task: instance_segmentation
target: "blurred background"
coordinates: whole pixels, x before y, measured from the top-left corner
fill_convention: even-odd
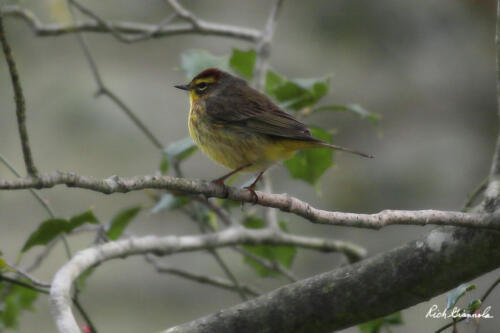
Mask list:
[[[331,94],[323,99],[325,104],[357,103],[383,117],[378,126],[350,114],[318,113],[308,118],[308,124],[321,124],[337,131],[333,142],[376,154],[375,160],[366,160],[347,155],[335,154],[336,165],[323,175],[321,196],[303,182],[290,179],[283,166],[272,169],[275,193],[287,192],[323,209],[370,213],[386,209],[461,209],[467,196],[487,175],[497,133],[494,30],[496,2],[492,0],[447,0],[437,1],[361,0],[311,1],[287,0],[283,6],[273,43],[271,67],[291,78],[317,77],[332,73]],[[41,171],[64,170],[100,177],[152,174],[159,168],[160,153],[116,106],[105,98],[93,98],[96,86],[84,57],[73,35],[37,38],[24,22],[9,17],[6,27],[21,77],[27,102],[28,127],[35,159]],[[234,47],[248,49],[247,43],[219,37],[177,36],[128,45],[119,43],[108,34],[86,34],[106,84],[120,96],[165,144],[187,137],[188,96],[172,87],[188,80],[180,68],[180,55],[188,49],[205,49],[217,55],[228,55]],[[241,302],[236,294],[156,272],[139,257],[111,261],[98,268],[90,279],[81,299],[98,328],[104,332],[152,332],[188,321]],[[0,191],[0,248],[12,263],[27,237],[46,217],[46,213],[27,191]],[[365,246],[371,255],[394,248],[427,232],[430,228],[395,226],[376,231],[313,225],[298,217],[279,213],[288,219],[290,232],[348,240]],[[143,192],[107,196],[82,190],[57,187],[43,192],[59,216],[67,217],[92,207],[101,221],[109,221],[118,210],[139,203],[149,203]],[[271,5],[270,1],[189,0],[181,2],[200,17],[209,21],[263,28]],[[157,23],[172,11],[162,0],[94,1],[84,3],[105,19]],[[23,173],[24,169],[17,130],[11,86],[6,66],[3,60],[0,67],[0,151]],[[146,209],[131,225],[130,230],[139,235],[193,234],[198,232],[197,226],[179,213],[150,214]],[[448,322],[423,318],[432,304],[445,308],[445,295],[403,311],[405,324],[393,332],[431,332]],[[302,278],[333,269],[341,262],[339,256],[300,250],[293,267],[298,276]],[[6,5],[16,3],[34,10],[44,23],[69,21],[64,0],[3,1]],[[164,259],[168,264],[197,272],[222,276],[219,267],[207,253],[173,255]],[[47,298],[41,295],[36,304],[37,312],[23,314],[20,332],[51,332],[55,330],[49,311]],[[283,279],[261,279],[232,252],[221,250],[222,254],[240,280],[270,290],[287,282]],[[197,152],[184,165],[185,177],[213,179],[226,171]],[[66,259],[60,243],[36,275],[47,282]],[[495,332],[500,321],[500,295],[497,289],[487,301],[495,318],[481,322],[481,332]],[[476,280],[477,289],[471,296],[479,297],[499,274],[498,270]],[[94,240],[89,234],[71,238],[73,252],[85,247]],[[41,248],[30,250],[22,261],[28,264]],[[13,177],[6,168],[0,164],[0,178]],[[472,332],[474,327],[470,324],[461,326],[463,332]],[[358,332],[356,327],[342,332]]]

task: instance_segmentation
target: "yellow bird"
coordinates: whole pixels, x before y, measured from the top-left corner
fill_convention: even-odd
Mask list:
[[[268,167],[280,161],[292,157],[296,151],[304,149],[323,147],[339,150],[370,158],[373,156],[353,150],[334,145],[312,136],[308,128],[291,115],[282,110],[265,95],[251,87],[243,80],[218,69],[212,68],[203,71],[196,76],[187,85],[175,85],[176,88],[189,91],[190,99],[190,108],[188,124],[190,136],[199,148],[209,157],[219,163],[233,171],[213,181],[222,185],[226,179],[237,172],[259,172],[253,183],[246,188],[257,198],[254,190],[256,185]]]

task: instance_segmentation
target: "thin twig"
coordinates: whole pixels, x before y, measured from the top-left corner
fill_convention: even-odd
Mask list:
[[[219,278],[220,277],[214,277],[202,275],[179,269],[156,263],[155,266],[156,270],[161,273],[166,273],[177,276],[204,284],[208,284],[217,287],[233,291],[237,291],[238,287],[234,285],[231,281]],[[261,292],[256,289],[252,287],[242,284],[240,284],[239,288],[243,289],[245,293],[251,296],[258,296]]]
[[[257,44],[256,59],[253,82],[254,82],[254,87],[258,90],[262,90],[265,84],[266,73],[269,66],[269,61],[271,50],[271,43],[274,33],[277,21],[277,18],[283,3],[283,0],[276,0],[271,10],[261,37]],[[275,209],[269,208],[265,210],[265,219],[266,225],[270,226],[275,229],[279,229],[277,213]],[[272,181],[268,174],[266,174],[263,179],[265,191],[272,194]]]
[[[44,288],[50,288],[50,283],[47,283],[40,280],[36,278],[21,268],[18,267],[9,263],[5,263],[12,271],[16,273],[20,276],[30,281],[33,285]]]
[[[13,88],[16,107],[16,114],[19,132],[26,169],[29,175],[34,176],[38,173],[34,163],[31,151],[28,134],[26,126],[26,108],[25,101],[21,85],[20,80],[10,46],[6,38],[3,22],[3,13],[0,11],[0,42],[2,45],[2,49],[8,66]]]
[[[180,17],[191,23],[194,29],[200,29],[199,19],[191,12],[186,9],[181,5],[179,4],[177,0],[166,0],[167,2],[175,11]]]
[[[295,274],[291,271],[286,268],[278,262],[272,262],[255,254],[244,249],[238,246],[236,246],[231,248],[237,252],[248,258],[257,262],[261,265],[265,267],[266,269],[271,270],[283,275],[285,277],[291,282],[295,282],[299,280],[299,278],[295,276]]]
[[[54,218],[55,214],[53,210],[48,203],[47,199],[43,198],[39,193],[39,192],[33,189],[29,189],[30,192],[44,208],[47,212],[50,218]],[[21,177],[21,175],[9,161],[0,152],[0,161],[5,165],[6,165],[9,170],[18,177]]]
[[[105,85],[101,75],[100,74],[97,64],[91,53],[88,45],[82,33],[78,32],[76,35],[79,43],[84,53],[86,59],[92,72],[95,81],[98,87],[97,96],[103,95],[106,96],[116,104],[129,118],[146,136],[157,148],[161,150],[163,149],[163,145],[160,141],[152,132],[138,117],[129,106],[128,106],[112,91]],[[71,15],[75,21],[75,16],[71,5],[76,3],[74,1],[68,0]]]
[[[158,26],[154,30],[137,35],[133,35],[125,34],[116,29],[114,26],[103,19],[94,12],[88,8],[84,6],[75,0],[69,0],[71,4],[80,10],[84,14],[90,17],[95,20],[101,25],[107,29],[117,40],[126,43],[133,43],[141,41],[152,38],[165,26],[175,19],[178,15],[176,12],[168,16],[158,24]]]
[[[248,299],[245,293],[241,287],[239,281],[221,257],[218,251],[215,249],[209,248],[208,251],[215,260],[226,276],[233,284],[235,286],[235,290],[239,295],[242,300],[245,301]],[[205,222],[201,220],[196,212],[197,208],[193,206],[191,209],[185,210],[187,214],[194,222],[198,223],[201,233],[207,233],[206,227],[204,224]]]
[[[41,293],[45,294],[49,294],[49,291],[29,284],[22,281],[17,280],[12,278],[10,278],[2,274],[0,274],[0,281],[2,281],[2,280],[10,283],[16,285],[35,291]]]
[[[469,211],[472,207],[477,198],[485,191],[488,185],[489,178],[485,178],[471,193],[467,195],[467,199],[461,211],[464,212]]]
[[[271,261],[256,255],[237,246],[231,247],[231,249],[257,262],[263,266],[268,269],[276,272],[283,275],[287,278],[292,282],[299,280],[295,276],[291,271],[287,269],[278,262],[275,263]],[[195,200],[199,201],[221,218],[222,222],[227,226],[234,226],[238,225],[224,209],[201,194],[193,197]]]
[[[269,60],[271,49],[271,43],[274,33],[276,25],[278,15],[283,4],[284,0],[276,0],[272,8],[267,20],[266,26],[258,42],[257,49],[257,55],[255,67],[254,72],[254,87],[259,90],[261,90],[265,83],[265,78],[267,70],[269,66]]]
[[[98,331],[88,314],[84,308],[81,304],[78,298],[75,297],[72,299],[73,303],[82,316],[85,321],[91,330],[92,333],[98,333]]]
[[[160,38],[186,34],[194,34],[208,36],[216,36],[239,39],[249,42],[257,42],[260,38],[261,34],[258,30],[250,28],[213,23],[199,19],[195,28],[192,23],[167,25],[163,24],[155,25],[131,22],[109,22],[105,26],[96,21],[86,22],[77,22],[73,24],[62,25],[54,24],[43,24],[32,11],[18,6],[6,6],[3,10],[5,16],[17,17],[25,21],[37,36],[57,36],[81,32],[110,33],[109,27],[122,34],[127,34],[137,36],[150,36],[150,38]],[[143,40],[148,38],[141,38]]]

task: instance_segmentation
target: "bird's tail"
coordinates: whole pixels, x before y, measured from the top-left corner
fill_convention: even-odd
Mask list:
[[[358,151],[343,147],[331,144],[327,142],[321,141],[322,142],[318,142],[320,146],[327,147],[331,149],[338,150],[361,156],[367,158],[374,158],[374,156],[369,154],[368,154]]]

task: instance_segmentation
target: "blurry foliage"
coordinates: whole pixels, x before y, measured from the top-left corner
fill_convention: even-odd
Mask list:
[[[402,325],[403,321],[401,313],[397,312],[388,316],[376,319],[359,325],[360,333],[372,333],[391,332],[390,327],[396,325]]]
[[[35,302],[38,296],[38,292],[18,285],[11,285],[0,281],[0,331],[9,328],[14,329],[18,328],[18,322],[22,311],[27,310],[34,311],[33,303]]]
[[[119,238],[123,233],[125,229],[128,225],[137,215],[141,209],[140,205],[139,207],[133,207],[125,210],[119,213],[114,217],[110,223],[109,229],[106,232],[107,237],[111,240],[115,240]]]
[[[246,245],[242,247],[249,252],[272,262],[276,262],[287,268],[290,268],[297,251],[297,250],[294,246],[284,245],[275,246],[267,245]],[[248,257],[244,257],[244,262],[250,265],[260,277],[279,277],[282,275],[274,271],[269,269],[258,262]],[[251,216],[246,218],[243,223],[246,228],[253,229],[260,229],[266,227],[263,219]],[[284,221],[280,221],[279,225],[282,230],[286,232],[286,225]]]
[[[45,245],[47,244],[61,234],[66,234],[78,227],[87,223],[98,224],[99,222],[92,211],[90,210],[73,217],[68,220],[59,218],[51,219],[45,221],[40,224],[36,231],[31,234],[20,252],[25,252],[34,246],[39,245]]]

